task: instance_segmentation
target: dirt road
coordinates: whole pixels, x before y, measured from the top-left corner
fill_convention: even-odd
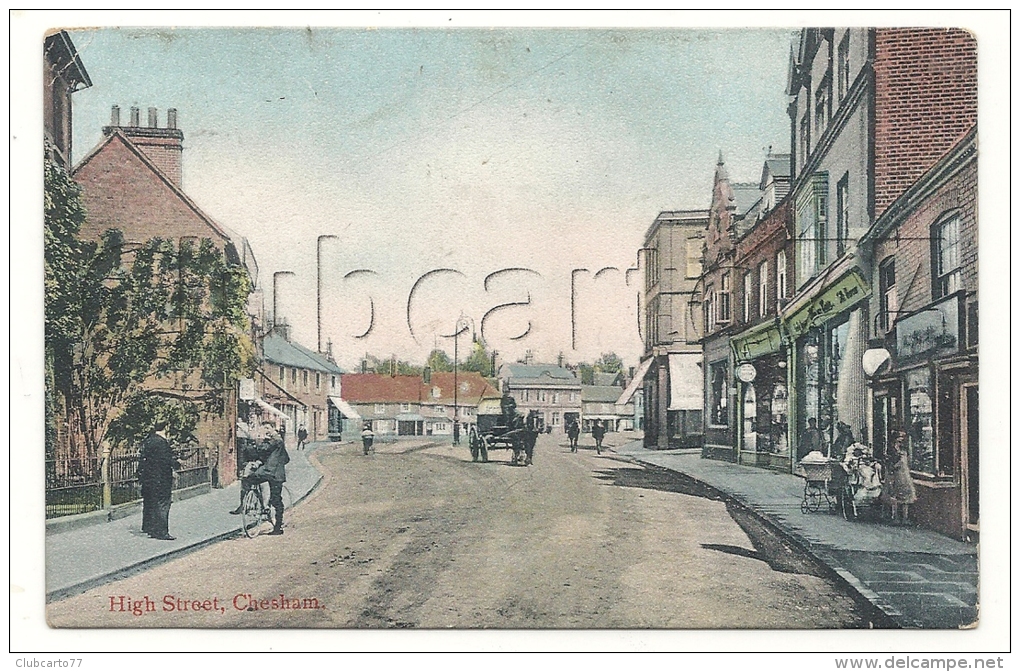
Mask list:
[[[532,467],[511,467],[506,451],[495,451],[487,464],[472,463],[466,446],[385,444],[366,457],[355,444],[324,448],[315,455],[326,477],[315,494],[288,513],[285,535],[231,539],[128,578],[47,606],[50,624],[105,627],[532,628],[837,628],[869,626],[864,610],[808,560],[762,528],[754,519],[673,472],[646,468],[616,457],[610,450],[596,457],[589,437],[573,455],[558,435],[542,435]]]

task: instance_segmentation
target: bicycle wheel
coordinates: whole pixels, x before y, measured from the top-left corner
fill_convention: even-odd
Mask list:
[[[261,523],[263,519],[263,506],[258,496],[254,490],[249,490],[245,495],[243,501],[241,514],[242,530],[247,538],[252,538],[258,534]]]

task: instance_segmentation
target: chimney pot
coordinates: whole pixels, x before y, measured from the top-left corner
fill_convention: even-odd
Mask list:
[[[133,105],[130,109],[130,124],[133,128],[139,126],[140,118],[140,109]]]
[[[172,129],[177,129],[177,108],[169,108],[167,111],[167,128]]]
[[[120,109],[118,105],[113,105],[111,111],[111,126],[115,127],[120,126]]]
[[[156,128],[158,125],[157,108],[153,107],[148,107],[148,126],[151,128]]]

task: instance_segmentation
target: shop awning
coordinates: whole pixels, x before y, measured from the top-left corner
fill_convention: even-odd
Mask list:
[[[674,411],[681,410],[702,410],[704,406],[703,394],[704,384],[704,375],[701,364],[702,356],[699,352],[689,354],[668,354],[670,399],[668,410]]]
[[[420,422],[426,420],[423,416],[419,414],[409,413],[402,413],[397,415],[395,419],[399,422]]]
[[[796,339],[808,332],[813,327],[820,326],[837,315],[852,308],[869,297],[871,292],[868,284],[858,269],[852,268],[835,281],[827,285],[811,299],[806,302],[799,301],[782,315],[783,326],[792,339]]]
[[[361,419],[361,415],[339,396],[328,396],[329,401],[341,414],[344,418],[357,420]]]
[[[782,340],[779,326],[776,321],[770,321],[750,329],[731,339],[731,345],[736,356],[738,362],[750,361],[762,356],[779,352],[782,345]]]
[[[616,420],[632,416],[628,414],[584,414],[583,417],[584,420]]]
[[[269,404],[260,398],[255,398],[255,403],[265,411],[277,416],[288,422],[290,421],[289,415]]]
[[[636,371],[633,379],[616,402],[617,405],[624,405],[630,402],[633,396],[636,392],[643,384],[643,380],[654,358],[650,357],[640,364]]]

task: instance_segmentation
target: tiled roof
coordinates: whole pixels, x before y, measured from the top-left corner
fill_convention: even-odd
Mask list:
[[[461,404],[476,404],[484,398],[501,398],[500,393],[492,386],[477,372],[458,372],[457,377],[457,401]],[[453,405],[454,397],[454,374],[450,372],[437,372],[431,374],[430,383],[422,383],[421,399],[423,403]],[[432,395],[435,390],[439,393],[438,397]]]
[[[773,176],[778,177],[789,177],[791,174],[791,154],[771,154],[766,159],[766,165]]]
[[[554,384],[567,385],[578,384],[578,380],[573,372],[565,368],[550,364],[546,365],[540,364],[531,365],[519,364],[506,364],[500,369],[501,377],[508,377],[518,382],[524,383],[545,381]]]
[[[595,372],[593,375],[594,385],[599,386],[614,386],[620,375],[620,372],[614,373]]]
[[[342,375],[341,380],[342,399],[351,403],[419,403],[422,384],[421,376],[392,376],[374,373],[354,373]]]
[[[308,349],[295,342],[287,340],[279,334],[273,333],[266,336],[263,340],[263,349],[265,361],[272,364],[321,371],[332,374],[342,374],[342,370],[323,356]]]
[[[591,385],[581,385],[581,398],[582,402],[610,403],[615,403],[621,395],[623,390],[617,386]]]

